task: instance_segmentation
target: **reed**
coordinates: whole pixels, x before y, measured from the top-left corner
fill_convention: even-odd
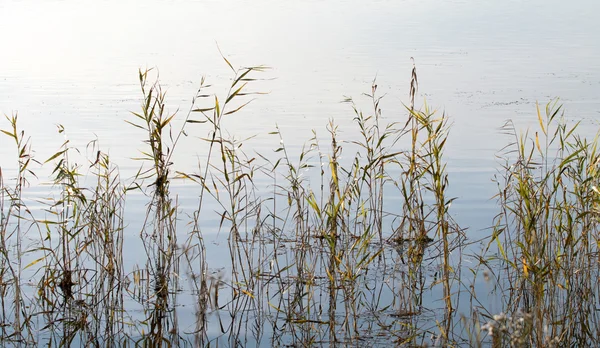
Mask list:
[[[597,151],[597,137],[591,142],[577,135],[579,123],[569,126],[557,102],[553,101],[547,105],[544,112],[537,106],[538,130],[533,133],[519,133],[509,121],[503,129],[515,138],[504,150],[505,162],[497,179],[499,191],[497,198],[500,209],[494,226],[492,240],[498,251],[498,267],[493,269],[500,284],[506,286],[504,307],[507,318],[523,318],[522,313],[526,313],[527,325],[525,331],[519,331],[519,342],[538,346],[593,345],[598,341],[597,318],[594,303],[598,295],[596,278],[598,270],[597,264],[598,198],[597,190],[599,157]],[[495,328],[500,320],[494,320],[487,327]]]
[[[22,288],[22,272],[31,265],[23,266],[23,255],[26,249],[23,245],[23,239],[30,230],[31,226],[28,227],[27,220],[32,220],[31,215],[24,202],[23,191],[28,187],[28,178],[36,175],[30,170],[29,165],[37,162],[32,155],[30,140],[23,131],[18,129],[18,116],[15,114],[6,118],[10,126],[8,130],[1,131],[11,139],[16,147],[17,157],[17,170],[14,180],[15,184],[11,187],[6,185],[1,166],[0,169],[0,297],[2,307],[1,314],[1,333],[2,341],[13,344],[20,342],[34,342],[34,333],[29,323],[34,313],[29,305],[30,300]]]
[[[0,292],[1,310],[0,341],[3,345],[168,346],[259,346],[372,345],[441,346],[556,346],[597,344],[599,336],[596,310],[599,201],[597,138],[592,141],[577,136],[577,125],[568,127],[556,103],[549,104],[544,115],[538,108],[539,131],[520,135],[511,122],[502,129],[515,139],[501,153],[505,161],[497,177],[499,211],[483,250],[475,253],[462,228],[453,220],[445,155],[451,127],[447,115],[418,104],[418,76],[413,62],[408,100],[402,114],[384,118],[385,101],[375,80],[360,100],[346,99],[359,137],[344,140],[334,119],[325,126],[325,138],[316,130],[297,154],[286,145],[286,133],[276,125],[268,135],[278,144],[271,153],[255,153],[251,148],[252,139],[240,140],[228,134],[224,119],[237,117],[261,92],[255,88],[269,70],[262,66],[237,68],[223,55],[232,75],[224,95],[216,95],[203,78],[186,113],[169,112],[168,99],[155,70],[140,70],[140,108],[125,122],[143,137],[136,176],[124,180],[97,138],[84,149],[73,148],[62,125],[57,130],[66,138],[62,146],[43,163],[35,161],[29,139],[18,127],[16,115],[9,117],[3,135],[15,144],[16,162],[13,186],[0,169]],[[175,171],[174,152],[192,135],[207,149],[194,171]],[[32,165],[52,167],[51,190],[37,201],[43,208],[32,208],[25,198],[30,178],[36,178]],[[461,274],[466,269],[476,282],[481,275],[498,295],[500,312]],[[175,180],[183,182],[198,202],[192,211],[183,211],[171,185]],[[133,195],[146,200],[142,226],[130,226],[126,208]],[[214,240],[207,240],[207,230],[216,230],[228,253],[214,265],[207,256]],[[134,264],[128,264],[123,257],[136,242],[142,252]],[[460,263],[466,249],[479,263],[469,268]],[[474,309],[455,321],[464,297]]]

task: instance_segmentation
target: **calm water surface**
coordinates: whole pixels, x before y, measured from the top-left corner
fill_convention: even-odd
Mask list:
[[[56,124],[63,124],[72,143],[82,148],[97,137],[126,177],[133,175],[139,164],[128,159],[139,155],[142,135],[124,122],[141,105],[137,68],[158,68],[162,84],[168,88],[168,108],[185,115],[202,76],[217,87],[215,91],[225,93],[231,72],[219,55],[218,47],[235,66],[264,65],[272,67],[253,88],[271,93],[260,97],[242,112],[225,120],[228,132],[240,139],[257,134],[244,147],[266,153],[278,147],[278,139],[266,135],[280,126],[287,146],[297,153],[315,129],[324,137],[327,120],[334,119],[348,140],[356,136],[351,107],[339,102],[346,96],[352,96],[360,107],[369,110],[369,100],[361,96],[376,76],[380,92],[386,94],[381,105],[385,119],[404,121],[403,103],[408,103],[411,57],[416,61],[420,83],[419,99],[448,114],[453,125],[446,155],[451,176],[450,196],[459,197],[452,209],[455,217],[473,238],[484,237],[494,215],[494,185],[490,179],[498,167],[495,154],[511,140],[497,130],[509,118],[522,128],[536,124],[535,104],[560,97],[570,121],[583,120],[582,131],[591,136],[597,131],[600,114],[600,40],[600,23],[594,14],[600,11],[600,2],[588,0],[574,1],[442,1],[438,0],[366,1],[154,1],[0,1],[0,113],[19,113],[20,126],[30,135],[37,158],[45,159],[56,151],[65,138],[56,132]],[[173,159],[178,170],[192,170],[206,149],[190,137],[181,143]],[[213,230],[208,230],[208,258],[212,265],[229,262],[219,257],[227,243],[217,233],[218,217]],[[0,139],[0,162],[6,173],[13,168],[14,153],[6,137]],[[194,198],[186,195],[185,184],[177,184],[182,207],[194,207]],[[143,203],[127,208],[143,214]],[[139,220],[131,222],[134,238]],[[207,131],[199,129],[194,136],[205,136]],[[126,255],[131,263],[136,263],[134,255]],[[33,192],[45,192],[43,186]]]

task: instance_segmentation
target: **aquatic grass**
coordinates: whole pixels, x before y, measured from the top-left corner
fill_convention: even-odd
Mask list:
[[[40,329],[49,330],[43,339],[58,345],[78,343],[97,346],[104,342],[116,342],[115,337],[123,333],[123,306],[121,282],[122,274],[122,208],[123,198],[119,180],[106,156],[98,152],[91,166],[97,169],[92,175],[97,177],[96,187],[82,188],[79,184],[79,165],[71,164],[69,153],[74,150],[67,139],[60,149],[45,162],[55,162],[53,173],[54,187],[59,188],[57,196],[49,196],[42,199],[44,217],[25,208],[28,214],[17,217],[39,232],[39,238],[26,237],[30,240],[38,239],[20,252],[35,258],[22,269],[22,274],[29,268],[37,270],[28,274],[38,281],[28,303],[31,313],[26,322],[27,329],[36,332]],[[41,329],[36,325],[42,317],[45,324]],[[31,345],[36,341],[29,339],[20,343]],[[59,132],[65,133],[64,127],[58,125]],[[30,288],[33,284],[29,281],[26,288]]]
[[[504,150],[506,158],[502,173],[497,178],[499,190],[497,198],[501,209],[494,226],[492,242],[498,249],[501,268],[495,271],[502,274],[498,281],[507,285],[505,309],[508,313],[515,313],[521,310],[531,315],[532,327],[528,342],[537,346],[553,344],[565,345],[580,344],[587,345],[597,341],[598,335],[595,303],[598,294],[597,279],[598,204],[597,185],[599,179],[597,166],[600,158],[597,151],[597,138],[590,142],[577,135],[578,122],[569,127],[561,112],[561,107],[554,101],[547,105],[544,113],[537,107],[538,130],[531,135],[527,133],[519,134],[510,121],[505,125],[504,130],[516,139]]]
[[[35,173],[29,168],[30,164],[37,162],[32,155],[30,140],[23,131],[18,129],[18,115],[5,116],[10,126],[8,130],[1,129],[2,133],[12,139],[17,151],[17,171],[14,182],[14,186],[10,187],[5,184],[3,172],[0,167],[0,299],[2,308],[0,321],[4,324],[0,325],[1,338],[0,342],[15,343],[21,343],[32,342],[34,338],[34,333],[29,323],[34,313],[29,305],[29,299],[25,294],[22,288],[22,272],[27,268],[36,264],[23,265],[23,255],[26,250],[23,245],[23,239],[29,230],[26,224],[28,219],[32,219],[31,214],[23,200],[23,192],[29,184],[28,177],[35,177]]]
[[[206,93],[203,79],[181,129],[173,137],[171,122],[176,115],[167,113],[165,94],[158,82],[148,83],[150,70],[139,72],[142,95],[141,111],[133,113],[135,121],[126,121],[146,135],[141,168],[130,183],[122,184],[107,155],[92,147],[96,158],[90,161],[97,186],[81,187],[79,183],[81,165],[71,164],[69,141],[45,163],[55,162],[54,183],[60,189],[58,198],[49,199],[47,213],[58,218],[37,220],[51,235],[58,235],[58,244],[49,236],[35,252],[43,253],[44,268],[39,287],[45,319],[54,330],[51,336],[59,345],[80,342],[95,345],[130,342],[137,345],[154,346],[181,341],[176,312],[183,263],[189,277],[188,282],[197,299],[195,329],[191,333],[197,346],[221,342],[220,337],[207,337],[208,317],[214,312],[229,345],[245,344],[251,331],[256,342],[261,342],[267,324],[272,326],[272,342],[298,341],[305,344],[355,342],[368,332],[383,330],[391,334],[390,328],[400,323],[364,327],[361,317],[369,307],[363,302],[374,294],[362,287],[371,268],[384,267],[385,226],[384,188],[395,180],[386,174],[386,165],[402,162],[402,152],[393,152],[395,145],[406,131],[394,124],[380,125],[380,102],[374,82],[369,96],[374,114],[366,117],[353,103],[353,110],[364,141],[347,142],[359,148],[348,168],[340,160],[344,144],[338,140],[337,128],[332,121],[327,128],[331,146],[329,150],[321,148],[316,133],[308,148],[302,150],[298,164],[292,164],[279,129],[272,133],[279,136],[281,146],[274,151],[284,156],[274,161],[258,153],[265,163],[258,166],[256,157],[248,157],[242,149],[243,143],[223,135],[222,118],[240,111],[249,101],[234,104],[241,97],[260,93],[246,91],[247,84],[257,79],[249,74],[265,71],[263,67],[236,69],[224,58],[235,74],[228,92],[224,99]],[[231,279],[211,278],[206,260],[201,216],[207,196],[220,207],[220,228],[229,230],[228,239],[231,262]],[[149,200],[140,236],[147,260],[128,271],[123,270],[123,209],[127,193],[140,190]],[[180,137],[189,135],[193,128],[209,125],[208,137],[201,138],[209,144],[208,156],[195,173],[171,172],[171,158]],[[178,205],[170,196],[170,182],[175,179],[192,180],[200,185],[198,209],[191,214],[190,230],[182,243],[177,237]],[[273,179],[273,197],[257,197],[254,176],[264,174]],[[134,318],[124,310],[126,297],[143,307],[144,320]],[[315,190],[305,173],[316,168],[320,182]],[[242,313],[258,313],[250,326]],[[280,165],[287,169],[283,182],[278,182]],[[221,311],[228,309],[230,320],[222,320]],[[317,156],[320,166],[310,164]],[[377,312],[379,303],[369,304]],[[209,105],[197,107],[196,102]],[[100,336],[102,325],[106,334]]]
[[[361,110],[362,100],[344,99],[360,136],[345,140],[333,119],[325,126],[325,139],[314,129],[312,138],[295,154],[286,143],[286,135],[276,124],[269,134],[275,144],[272,154],[252,152],[251,141],[230,136],[224,126],[226,118],[237,118],[261,91],[253,90],[268,69],[261,66],[237,68],[222,55],[232,74],[224,95],[215,95],[203,78],[186,114],[169,112],[168,99],[155,70],[142,70],[138,73],[141,95],[140,107],[126,123],[143,137],[139,171],[132,179],[123,179],[114,163],[94,139],[83,152],[66,142],[43,164],[53,166],[51,194],[43,198],[43,211],[30,212],[22,198],[33,159],[28,139],[17,128],[17,117],[8,118],[10,128],[2,132],[17,144],[19,169],[13,189],[5,185],[6,179],[0,170],[2,220],[0,297],[3,307],[2,344],[36,345],[227,346],[401,345],[482,346],[535,346],[593,344],[599,340],[594,304],[597,296],[597,223],[599,199],[596,140],[589,142],[560,120],[560,110],[555,103],[539,114],[539,133],[519,135],[510,122],[504,129],[516,139],[505,150],[506,161],[498,178],[500,207],[487,248],[472,257],[481,263],[469,269],[476,280],[482,269],[492,287],[500,292],[500,314],[461,276],[466,237],[452,217],[446,154],[450,128],[448,115],[417,104],[418,77],[413,63],[408,104],[400,114],[384,118],[385,98],[379,95],[376,80],[363,96],[368,111]],[[196,171],[175,171],[174,156],[184,137],[194,138],[208,150],[199,160]],[[126,200],[133,194],[145,197],[146,209],[141,226],[127,227]],[[228,253],[218,265],[208,263],[206,230],[216,230]],[[197,196],[197,207],[184,212],[171,186],[175,179],[184,183],[188,194]],[[137,239],[144,251],[133,265],[125,265],[124,255],[132,228],[137,228]],[[475,309],[458,321],[454,319],[465,295]],[[34,290],[23,291],[25,273],[35,279]],[[191,304],[192,322],[183,322],[180,311]],[[34,238],[32,230],[41,234],[34,244],[23,245],[23,237]],[[83,153],[88,164],[76,164]],[[440,294],[437,302],[430,299],[431,293]]]
[[[256,233],[250,233],[250,224],[255,224],[255,232],[259,229],[261,221],[260,214],[260,205],[254,195],[254,188],[252,182],[256,169],[253,163],[255,158],[248,158],[242,151],[243,143],[233,139],[225,138],[222,123],[223,117],[231,117],[250,103],[252,99],[237,103],[242,98],[263,93],[248,91],[246,86],[257,79],[251,73],[262,72],[268,68],[260,66],[237,69],[223,56],[222,57],[235,75],[222,104],[219,100],[219,96],[214,96],[212,105],[192,108],[185,123],[198,124],[205,124],[210,126],[208,137],[201,138],[209,144],[207,159],[200,171],[195,173],[178,173],[179,177],[191,180],[201,185],[198,209],[193,216],[193,229],[201,251],[204,250],[200,216],[206,195],[210,196],[220,208],[220,229],[229,228],[228,240],[231,261],[232,279],[229,285],[233,293],[229,303],[232,320],[224,331],[229,333],[229,341],[231,345],[241,344],[238,337],[243,327],[243,321],[236,320],[236,313],[248,310],[249,306],[255,306],[253,293],[261,291],[256,285],[256,278],[252,276],[256,267],[254,254],[256,237]],[[205,285],[198,293],[201,298],[200,303],[206,303],[207,290]],[[210,96],[199,92],[196,97],[204,100],[205,104]],[[219,291],[218,285],[215,289],[215,300]],[[256,328],[261,325],[260,320],[255,322]],[[255,329],[256,333],[259,337],[262,330]],[[204,319],[204,314],[198,313]],[[199,329],[204,332],[205,327]]]
[[[166,135],[170,133],[170,122],[176,116],[167,112],[165,101],[166,94],[158,83],[148,84],[148,71],[139,71],[139,79],[142,95],[141,112],[132,114],[137,118],[136,123],[127,121],[132,125],[143,130],[146,134],[147,149],[142,151],[142,156],[138,159],[150,164],[148,169],[140,169],[134,180],[135,186],[145,192],[143,187],[150,188],[150,202],[147,207],[146,215],[140,235],[147,257],[146,265],[140,270],[145,275],[142,279],[147,283],[142,286],[146,290],[137,299],[143,306],[147,316],[146,323],[148,329],[137,343],[152,346],[161,345],[161,342],[178,341],[177,330],[168,330],[174,319],[174,308],[179,269],[177,261],[179,251],[176,231],[177,213],[176,206],[170,196],[170,153],[174,150],[175,141]],[[144,183],[150,180],[150,184]]]

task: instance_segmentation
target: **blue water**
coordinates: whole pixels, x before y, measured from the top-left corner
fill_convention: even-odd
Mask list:
[[[235,139],[246,139],[243,149],[252,156],[255,151],[272,157],[280,139],[268,133],[279,127],[290,155],[297,156],[315,128],[324,144],[327,138],[326,123],[332,118],[340,128],[340,137],[351,141],[358,136],[350,106],[340,102],[347,96],[353,97],[359,107],[369,111],[370,101],[361,94],[370,91],[371,82],[376,78],[379,93],[386,94],[381,104],[384,121],[405,122],[412,60],[416,62],[419,80],[417,107],[425,102],[448,115],[452,126],[446,152],[450,181],[449,196],[457,198],[450,211],[472,240],[484,238],[496,212],[493,197],[496,187],[491,179],[500,165],[495,156],[511,139],[498,130],[510,118],[521,129],[537,126],[535,106],[559,97],[569,122],[582,121],[581,132],[590,137],[597,131],[600,112],[600,43],[597,39],[600,23],[592,14],[600,12],[600,3],[593,1],[460,1],[418,0],[365,2],[352,0],[283,2],[279,1],[85,1],[11,1],[0,1],[0,114],[19,114],[19,125],[29,135],[36,158],[42,162],[56,152],[65,139],[82,151],[77,163],[84,163],[95,154],[85,146],[95,138],[118,166],[124,180],[130,180],[140,166],[129,158],[139,156],[143,134],[123,121],[133,119],[130,112],[140,110],[141,97],[137,69],[154,68],[167,92],[168,109],[184,118],[203,75],[212,86],[205,93],[223,95],[233,74],[219,53],[219,49],[236,66],[266,65],[272,68],[257,76],[264,80],[252,82],[250,90],[265,92],[240,113],[228,116],[223,125]],[[198,139],[208,135],[208,128],[188,127],[190,136],[181,140],[173,158],[175,170],[192,171],[206,155],[207,145]],[[219,231],[219,215],[204,217],[208,261],[214,271],[228,267],[226,232]],[[127,208],[129,219],[126,238],[135,249],[145,207],[143,197],[132,196]],[[197,206],[198,187],[179,180],[172,191],[178,194],[182,217]],[[6,178],[15,170],[15,151],[8,137],[0,137],[0,164]],[[50,167],[34,168],[41,180],[32,179],[31,197],[47,191],[35,188],[47,181]],[[257,178],[257,190],[268,192],[273,182]],[[137,264],[137,253],[126,254],[125,264]],[[66,135],[56,133],[57,124],[65,126]],[[0,128],[6,129],[9,124],[0,122]]]

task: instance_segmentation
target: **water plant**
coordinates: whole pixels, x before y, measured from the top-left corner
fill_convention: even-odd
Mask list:
[[[596,281],[597,275],[598,200],[597,189],[599,156],[597,152],[597,138],[590,142],[576,134],[579,123],[569,125],[556,101],[547,104],[544,113],[537,106],[538,129],[531,137],[528,133],[519,134],[510,121],[503,128],[516,139],[505,148],[503,171],[497,178],[499,191],[497,198],[500,208],[493,231],[491,243],[497,247],[501,267],[494,270],[501,284],[507,287],[504,307],[507,313],[525,312],[531,314],[532,326],[528,342],[539,347],[557,341],[561,345],[592,344],[598,339],[597,316],[593,308],[598,294]]]
[[[170,112],[168,99],[155,70],[140,70],[140,107],[126,122],[143,138],[136,176],[124,179],[97,138],[84,149],[73,148],[62,125],[57,128],[66,141],[43,164],[34,160],[29,139],[18,129],[17,116],[7,117],[9,127],[1,132],[17,146],[14,185],[9,186],[5,172],[0,171],[0,298],[2,302],[0,340],[4,345],[169,346],[250,346],[380,345],[505,346],[594,345],[599,339],[596,310],[599,199],[597,138],[590,142],[576,134],[577,125],[568,127],[556,103],[549,104],[544,115],[538,107],[539,131],[520,135],[510,121],[502,129],[515,138],[501,153],[505,161],[497,177],[499,211],[483,250],[471,258],[480,261],[468,269],[461,264],[467,244],[466,234],[452,217],[445,153],[450,130],[448,115],[417,104],[418,82],[416,66],[411,69],[409,101],[401,114],[384,118],[384,101],[374,80],[365,96],[368,112],[360,108],[362,102],[346,98],[359,137],[344,140],[334,119],[327,124],[323,138],[317,129],[297,154],[286,143],[286,133],[276,125],[267,136],[275,139],[273,153],[256,153],[247,145],[253,141],[228,135],[224,120],[238,116],[260,91],[255,89],[268,68],[260,66],[237,68],[223,57],[232,74],[223,97],[212,92],[213,88],[202,78],[187,113]],[[32,208],[25,198],[34,165],[52,166],[51,186]],[[207,152],[199,157],[197,170],[177,170],[174,155],[184,140],[195,139]],[[482,276],[500,295],[500,311],[494,312],[473,284]],[[140,226],[130,226],[126,208],[133,198],[146,205]],[[187,198],[195,197],[195,207],[184,211],[172,183],[185,185]],[[227,254],[214,263],[207,255],[221,241]],[[458,321],[454,318],[461,309],[459,299],[466,297],[473,308]],[[126,251],[136,247],[141,251],[133,263],[125,260]],[[463,278],[465,268],[473,278]]]

